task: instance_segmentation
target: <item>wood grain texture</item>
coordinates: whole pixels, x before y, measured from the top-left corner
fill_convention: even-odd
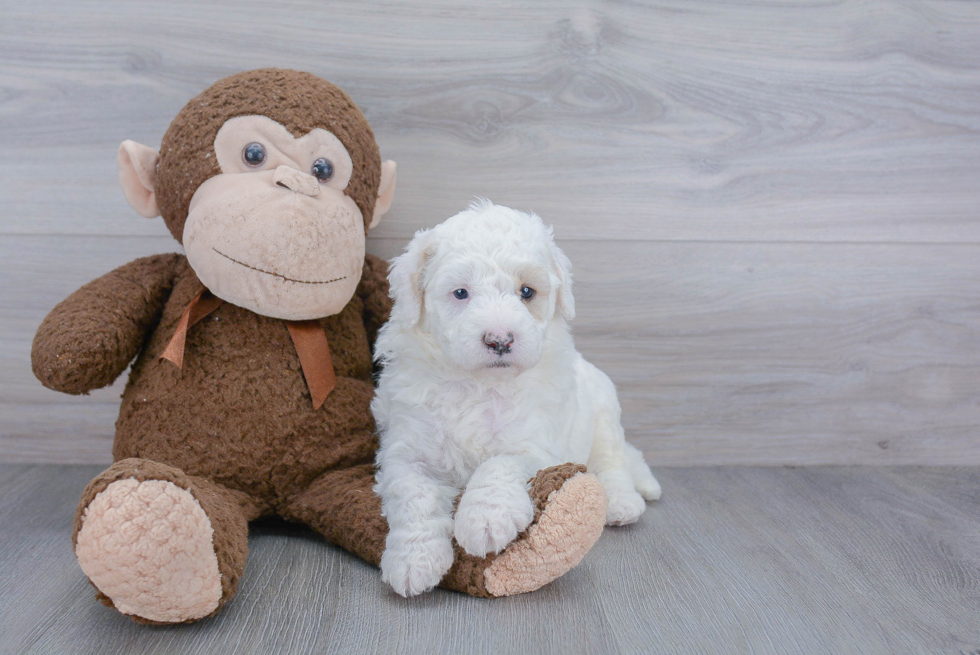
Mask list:
[[[385,154],[399,162],[399,198],[377,236],[404,237],[459,210],[476,194],[551,215],[571,238],[979,242],[977,164],[980,154],[980,8],[971,2],[759,2],[746,6],[706,0],[677,0],[637,3],[585,2],[574,5],[491,0],[474,5],[444,2],[250,2],[52,1],[40,6],[4,0],[0,56],[3,89],[2,134],[7,154],[0,163],[6,233],[146,234],[154,225],[131,217],[115,184],[115,148],[128,137],[156,146],[171,119],[186,101],[218,78],[239,70],[272,65],[310,70],[342,85],[365,110]]]
[[[70,550],[71,521],[78,495],[98,467],[0,466],[0,562],[6,574],[0,580],[0,652],[9,653],[304,653],[710,653],[975,653],[980,641],[980,468],[676,468],[657,471],[666,492],[633,527],[607,530],[579,567],[537,593],[490,601],[439,590],[407,602],[384,586],[376,569],[327,544],[308,531],[279,523],[253,524],[248,565],[237,598],[216,617],[188,626],[153,628],[138,625],[97,603]]]
[[[118,188],[114,151],[126,137],[156,146],[174,114],[208,83],[240,69],[272,65],[310,70],[343,86],[366,112],[385,155],[399,162],[398,194],[392,211],[374,234],[368,249],[385,256],[396,253],[415,230],[455,214],[476,194],[537,212],[552,224],[575,265],[579,299],[578,341],[583,351],[619,384],[629,433],[654,462],[673,465],[739,463],[980,464],[978,374],[980,189],[980,4],[942,0],[732,4],[708,0],[558,3],[495,0],[465,5],[434,0],[408,5],[392,2],[150,2],[146,0],[51,1],[42,5],[0,1],[0,248],[0,462],[106,462],[121,384],[79,399],[42,390],[29,372],[29,345],[46,311],[81,284],[137,256],[175,249],[161,221],[137,218]]]
[[[579,315],[573,323],[578,348],[618,384],[628,436],[657,465],[740,464],[980,464],[975,426],[980,424],[980,309],[974,292],[980,282],[980,246],[695,243],[572,242],[562,243],[575,265],[575,290]],[[34,268],[63,267],[63,275],[44,278],[27,293],[19,283],[0,288],[0,305],[15,308],[0,318],[0,340],[5,346],[4,366],[0,371],[0,450],[4,462],[108,463],[122,382],[86,397],[70,397],[44,389],[32,376],[29,357],[31,337],[47,310],[76,287],[132,257],[174,249],[169,238],[91,238],[40,236],[0,239],[0,274],[16,281]],[[376,239],[370,249],[388,258],[401,248],[403,240]],[[79,241],[90,246],[77,254]]]

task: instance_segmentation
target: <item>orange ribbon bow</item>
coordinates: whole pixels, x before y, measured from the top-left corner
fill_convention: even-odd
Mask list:
[[[314,409],[319,409],[336,385],[336,377],[326,335],[318,320],[293,321],[284,320],[299,358],[306,382],[312,398]],[[187,333],[191,327],[220,307],[225,302],[205,288],[194,297],[183,313],[174,334],[160,357],[175,364],[178,368],[182,368]]]

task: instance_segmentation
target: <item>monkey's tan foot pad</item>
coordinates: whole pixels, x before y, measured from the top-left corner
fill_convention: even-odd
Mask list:
[[[189,621],[204,617],[217,610],[222,594],[221,579],[213,543],[213,529],[210,521],[198,502],[190,492],[168,481],[156,480],[139,481],[131,478],[114,481],[95,496],[82,515],[82,526],[77,536],[75,553],[83,571],[102,594],[121,612],[150,622],[171,623]]]
[[[484,597],[499,597],[534,591],[556,579],[578,564],[601,536],[606,516],[606,495],[600,482],[581,465],[565,464],[540,471],[531,482],[530,494],[536,509],[534,521],[501,554],[480,559],[467,555],[457,546],[454,566],[442,581],[441,586]]]

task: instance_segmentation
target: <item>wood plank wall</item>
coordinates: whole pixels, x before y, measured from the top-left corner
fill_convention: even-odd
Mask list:
[[[954,1],[716,2],[697,0],[562,3],[494,0],[461,4],[439,2],[153,2],[130,0],[1,2],[0,30],[0,462],[107,463],[121,384],[79,399],[44,390],[29,371],[32,334],[48,309],[83,283],[138,256],[177,249],[159,220],[140,219],[126,204],[116,181],[115,148],[128,137],[156,147],[169,122],[186,101],[219,77],[244,69],[271,66],[307,69],[347,89],[369,117],[384,155],[399,162],[398,192],[393,210],[370,239],[369,251],[391,257],[419,227],[433,225],[464,207],[476,195],[537,212],[550,222],[575,266],[578,344],[585,355],[610,374],[620,389],[627,432],[655,464],[980,464],[980,4]]]

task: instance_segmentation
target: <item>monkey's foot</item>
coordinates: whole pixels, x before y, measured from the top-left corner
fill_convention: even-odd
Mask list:
[[[586,473],[583,465],[565,464],[540,471],[531,482],[530,494],[535,506],[535,519],[500,555],[477,558],[467,554],[456,545],[456,559],[452,568],[443,579],[441,586],[484,597],[500,597],[533,591],[559,577],[578,564],[599,538],[606,520],[606,497],[603,487],[595,476]]]
[[[81,528],[78,532],[75,553],[83,571],[100,592],[121,612],[147,622],[170,623],[196,620],[216,611],[222,598],[221,576],[213,541],[214,531],[207,515],[191,492],[169,481],[128,478],[113,482],[95,496],[83,511]]]

